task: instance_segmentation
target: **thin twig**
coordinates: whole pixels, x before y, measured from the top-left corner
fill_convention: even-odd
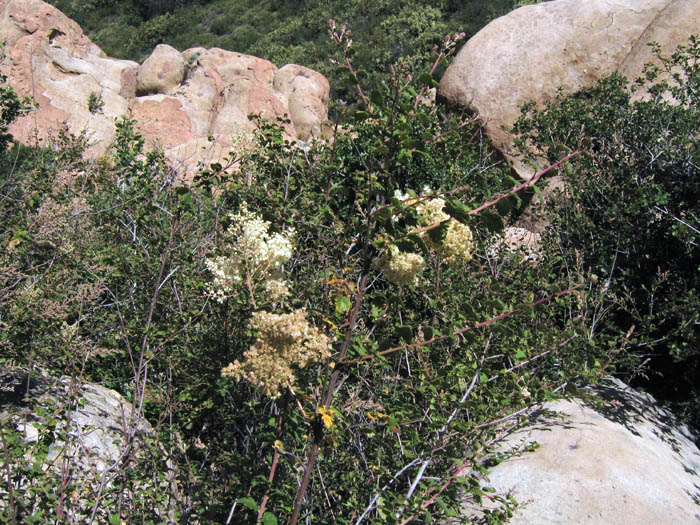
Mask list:
[[[374,505],[382,493],[390,487],[398,478],[404,472],[421,461],[417,458],[407,464],[402,469],[392,476],[392,479],[378,491],[370,502],[368,506],[358,518],[354,525],[359,525],[374,506]]]
[[[475,215],[487,208],[495,205],[501,201],[533,185],[544,175],[551,170],[557,167],[580,153],[579,151],[575,151],[536,174],[530,179],[495,198],[482,204],[482,205],[469,211],[467,215]],[[438,227],[445,221],[441,221],[415,230],[411,230],[410,234],[418,234]],[[462,190],[466,191],[470,188],[466,186],[465,187],[456,189],[452,193],[458,192]],[[446,220],[457,220],[452,217]]]
[[[421,505],[421,509],[425,509],[429,506],[433,504],[436,499],[463,471],[470,467],[472,463],[470,461],[466,461],[463,465],[458,468],[450,477],[430,499]],[[414,514],[402,522],[401,521],[401,525],[406,525],[416,517],[416,514]]]
[[[342,362],[345,365],[358,363],[367,360],[376,359],[377,357],[386,355],[409,348],[415,348],[430,345],[469,331],[488,326],[496,322],[513,316],[524,311],[521,307],[494,317],[488,320],[469,326],[457,330],[447,335],[435,337],[427,341],[417,342],[390,348],[373,354],[367,355],[354,359]],[[566,290],[551,295],[533,302],[525,307],[531,308],[562,296],[570,294],[577,289],[582,287],[586,283],[581,283]]]
[[[345,337],[338,356],[338,361],[342,360],[348,352],[355,330],[361,303],[367,288],[368,271],[365,271],[360,278],[357,289],[352,310],[349,312]],[[301,509],[302,502],[308,486],[315,461],[320,449],[318,443],[314,442],[310,450],[302,481],[295,497],[293,514],[289,523],[291,525],[296,525]],[[327,407],[331,404],[334,391],[340,372],[336,367],[332,374],[321,406]]]

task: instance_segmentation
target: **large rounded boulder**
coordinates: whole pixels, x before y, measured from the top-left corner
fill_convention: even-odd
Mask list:
[[[177,90],[184,79],[185,75],[185,61],[181,53],[171,46],[164,44],[159,44],[138,69],[137,78],[136,95],[163,94],[170,94]]]
[[[682,524],[700,523],[700,452],[694,442],[697,438],[669,412],[658,405],[652,396],[636,391],[617,379],[608,378],[604,383],[588,389],[586,399],[559,400],[547,403],[539,410],[534,412],[522,427],[508,435],[493,453],[493,465],[484,481],[494,495],[508,496],[518,504],[510,523],[522,525],[589,524]],[[468,511],[472,518],[478,513]]]
[[[658,41],[667,53],[671,53],[679,43],[685,42],[691,33],[700,31],[700,0],[554,0],[520,8],[491,22],[466,43],[445,73],[441,82],[439,95],[450,104],[468,108],[480,115],[494,144],[511,160],[520,175],[527,178],[532,175],[532,168],[519,163],[512,146],[513,137],[508,130],[520,114],[520,107],[527,101],[533,100],[538,103],[554,97],[560,87],[566,92],[573,92],[592,87],[602,78],[618,70],[633,79],[639,76],[645,63],[652,58],[647,43],[652,40]]]

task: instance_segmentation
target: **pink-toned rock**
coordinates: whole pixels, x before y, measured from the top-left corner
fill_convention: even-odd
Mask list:
[[[303,140],[321,136],[323,123],[327,121],[330,86],[326,78],[317,72],[301,66],[289,64],[281,68],[276,72],[273,85],[276,91],[283,94],[286,98],[290,116],[298,137]]]
[[[656,39],[669,54],[677,44],[699,29],[700,0],[556,0],[520,8],[490,23],[467,42],[443,76],[440,87],[440,96],[453,104],[470,108],[482,117],[488,134],[497,148],[514,161],[517,171],[524,177],[532,176],[533,169],[518,162],[512,147],[512,135],[501,127],[510,128],[520,113],[520,106],[531,99],[538,102],[554,97],[560,85],[565,91],[573,92],[594,86],[601,78],[619,70],[632,78],[638,76],[644,63],[650,57],[645,44],[651,39]]]
[[[277,68],[269,61],[260,58],[215,48],[207,50],[199,49],[194,68],[203,68],[208,78],[214,82],[219,96],[214,102],[217,109],[211,123],[212,136],[227,137],[237,134],[241,127],[252,129],[254,125],[248,120],[248,115],[257,115],[271,120],[277,117],[288,118],[287,102],[273,89],[273,81]],[[291,127],[286,129],[292,138],[296,136],[295,128]],[[184,54],[192,56],[188,49]]]
[[[32,96],[39,105],[38,109],[12,124],[10,131],[17,139],[26,143],[42,142],[48,139],[64,126],[75,135],[84,132],[94,144],[89,153],[96,155],[102,154],[114,135],[114,122],[117,117],[126,113],[128,108],[126,101],[122,95],[122,72],[138,65],[132,62],[108,59],[101,50],[84,35],[78,25],[53,7],[38,0],[0,0],[0,39],[6,41],[6,59],[0,67],[14,89],[22,96]],[[91,92],[100,98],[103,104],[101,111],[93,113],[89,111],[88,102]]]
[[[0,39],[7,43],[7,58],[0,66],[0,70],[19,94],[32,96],[39,105],[37,110],[15,122],[10,130],[17,139],[26,143],[48,140],[64,126],[73,134],[85,132],[92,145],[87,154],[97,156],[107,152],[114,139],[116,120],[130,112],[149,145],[160,145],[171,160],[191,171],[200,162],[220,161],[228,148],[233,147],[241,134],[249,134],[255,127],[248,115],[255,114],[273,120],[278,117],[291,120],[285,131],[290,138],[319,136],[327,118],[328,82],[320,74],[299,66],[284,66],[277,85],[278,68],[268,60],[218,49],[192,48],[181,53],[170,46],[159,45],[143,64],[109,58],[85,36],[78,25],[53,7],[39,0],[0,0]],[[91,98],[100,104],[87,104]]]
[[[137,66],[125,68],[121,71],[121,87],[119,95],[127,99],[132,98],[136,96],[136,89],[137,83],[138,67]]]
[[[150,141],[157,144],[166,150],[195,138],[192,129],[192,123],[180,100],[176,97],[164,95],[154,95],[136,98],[131,105],[132,116],[136,123],[137,130]]]
[[[184,79],[185,73],[185,60],[179,51],[168,45],[160,43],[138,69],[136,91],[136,95],[165,94],[171,94],[177,90]]]

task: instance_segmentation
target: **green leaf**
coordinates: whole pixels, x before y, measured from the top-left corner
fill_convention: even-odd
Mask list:
[[[509,197],[500,201],[496,204],[496,208],[498,212],[501,216],[506,216],[510,212],[513,207],[513,202]]]
[[[110,514],[109,517],[109,523],[112,525],[118,525],[121,523],[120,516],[117,514]]]
[[[501,216],[505,216],[509,213],[514,209],[519,209],[522,203],[521,199],[516,193],[500,201],[496,204],[496,208],[498,212]]]
[[[430,340],[441,335],[440,331],[432,327],[428,326],[423,328],[423,331],[425,340]]]
[[[431,85],[433,81],[432,77],[428,72],[424,72],[420,77],[420,82],[422,83]]]
[[[419,235],[411,234],[404,238],[395,241],[395,245],[399,248],[400,251],[408,253],[418,253],[427,258],[429,254],[429,250],[425,242]]]
[[[413,327],[406,325],[402,325],[397,327],[397,332],[400,337],[405,341],[409,343],[413,340]]]
[[[376,220],[379,222],[384,222],[391,219],[392,216],[394,212],[394,210],[392,206],[388,206],[379,210],[376,214]]]
[[[505,182],[509,183],[511,187],[515,187],[520,185],[522,183],[513,177],[509,175],[506,175],[505,178]]]
[[[277,525],[278,522],[276,516],[269,512],[265,512],[262,517],[262,524],[265,525]]]
[[[382,94],[379,90],[375,89],[370,94],[370,102],[375,105],[378,106],[383,107],[384,105],[384,98]]]
[[[479,218],[482,225],[484,227],[490,232],[495,233],[502,233],[505,227],[503,219],[500,215],[489,210],[485,210],[479,214]]]
[[[507,310],[506,305],[499,299],[489,300],[485,301],[483,306],[483,310],[492,315],[499,315]]]
[[[243,498],[239,498],[237,501],[249,510],[256,511],[258,510],[258,506],[255,500],[249,497],[245,497]]]
[[[535,308],[529,303],[526,303],[519,305],[517,309],[524,314],[533,314],[535,310]]]
[[[473,307],[472,305],[468,303],[463,306],[463,312],[465,316],[465,318],[469,321],[473,321],[479,319],[479,316],[476,311]]]
[[[457,199],[449,199],[445,204],[442,211],[448,214],[460,222],[466,224],[470,222],[469,208]]]
[[[449,227],[449,221],[443,221],[438,227],[428,230],[428,234],[432,242],[437,243],[441,243],[445,238],[447,234]]]
[[[535,192],[538,198],[540,203],[544,203],[545,202],[545,198],[543,194],[539,188],[535,185],[532,186],[532,188]]]
[[[344,313],[351,309],[351,303],[350,299],[346,296],[342,295],[338,295],[335,299],[335,306],[336,312],[340,313]]]

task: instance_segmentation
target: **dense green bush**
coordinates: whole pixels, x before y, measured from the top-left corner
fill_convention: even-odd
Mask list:
[[[687,46],[681,46],[671,57],[663,57],[655,45],[660,66],[647,66],[644,76],[632,85],[616,74],[601,81],[596,88],[572,95],[561,94],[539,111],[529,104],[514,129],[521,134],[523,146],[552,160],[568,149],[584,148],[589,152],[573,161],[573,170],[563,173],[567,183],[566,198],[552,216],[556,240],[570,263],[580,257],[586,269],[599,276],[600,309],[593,336],[603,345],[609,334],[634,329],[627,351],[627,372],[636,372],[645,362],[648,381],[641,381],[663,398],[671,400],[696,427],[700,426],[700,299],[698,295],[700,260],[698,245],[700,238],[700,148],[697,141],[700,134],[700,40],[692,36]]]
[[[310,521],[316,523],[385,522],[456,517],[460,503],[503,498],[483,491],[478,476],[490,462],[489,445],[504,428],[518,423],[530,406],[597,378],[616,350],[589,345],[591,307],[581,271],[560,272],[562,262],[553,246],[545,246],[536,265],[517,252],[492,247],[520,200],[506,169],[492,159],[475,120],[448,119],[440,108],[419,102],[421,91],[436,85],[429,73],[417,78],[397,63],[384,86],[361,92],[362,108],[332,141],[303,148],[285,139],[280,123],[260,121],[255,146],[234,151],[230,162],[206,167],[191,186],[177,184],[175,175],[159,152],[144,154],[144,143],[129,120],[119,122],[113,157],[89,163],[80,159],[82,140],[63,134],[61,147],[48,150],[9,150],[19,161],[2,175],[5,198],[0,209],[3,275],[0,284],[2,362],[36,366],[83,381],[97,381],[121,392],[156,428],[168,468],[157,462],[117,477],[109,493],[94,502],[127,523],[153,522],[152,509],[120,499],[120,491],[132,491],[139,478],[175,477],[178,484],[177,521],[220,523]],[[234,259],[266,238],[281,250],[293,227],[294,250],[266,266],[269,257]],[[351,64],[347,31],[332,27],[349,86],[363,85]],[[266,332],[261,321],[303,312],[293,323],[307,338]],[[333,342],[308,359],[293,355],[305,344],[327,337]],[[455,41],[449,40],[440,57],[455,51]],[[486,518],[495,521],[508,514],[507,508]],[[158,493],[145,496],[143,502],[173,495]],[[281,349],[274,357],[264,353],[266,345]],[[248,266],[225,265],[227,260],[245,260]],[[284,372],[265,375],[271,365]],[[239,217],[251,213],[244,229]],[[401,261],[416,263],[408,272]]]

